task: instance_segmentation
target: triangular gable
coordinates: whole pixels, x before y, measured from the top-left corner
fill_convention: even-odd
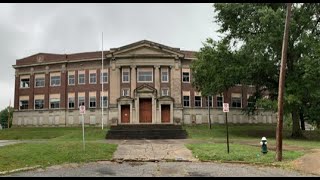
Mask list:
[[[126,96],[122,96],[118,98],[117,97],[117,102],[121,101],[132,102],[133,100],[133,98]]]
[[[173,98],[170,96],[162,96],[157,99],[160,101],[173,101],[174,103],[174,98]]]
[[[184,57],[184,55],[178,48],[174,48],[157,43],[150,41],[144,40],[142,41],[141,41],[117,48],[115,48],[111,49],[111,53],[115,56],[121,56],[126,55],[130,56],[135,55],[168,55],[173,56]]]
[[[147,84],[144,84],[140,86],[135,89],[135,92],[138,93],[154,93],[158,91],[153,87]]]

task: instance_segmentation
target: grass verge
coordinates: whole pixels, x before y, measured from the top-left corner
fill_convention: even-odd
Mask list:
[[[66,163],[75,163],[88,162],[100,160],[110,160],[113,154],[117,147],[117,145],[104,143],[90,142],[85,142],[85,152],[83,149],[83,145],[81,141],[79,142],[69,141],[65,142],[57,141],[49,141],[51,142],[39,143],[24,143],[12,145],[5,146],[0,148],[0,171],[7,171],[15,169],[39,165],[42,167]]]
[[[229,144],[229,155],[227,152],[227,148],[226,144],[218,143],[214,144],[186,144],[186,147],[192,151],[193,156],[197,157],[200,161],[212,161],[225,162],[234,161],[248,163],[259,164],[272,165],[275,161],[275,152],[269,150],[267,154],[261,154],[261,148],[247,145]],[[302,156],[304,153],[300,151],[283,151],[283,162],[285,163],[292,160]]]
[[[0,140],[22,140],[43,139],[52,139],[54,138],[58,140],[77,140],[82,139],[82,127],[33,127],[16,127],[18,128],[13,128],[1,130],[0,133]],[[95,140],[104,139],[107,129],[101,130],[101,128],[97,127],[85,127],[85,138],[89,140]]]

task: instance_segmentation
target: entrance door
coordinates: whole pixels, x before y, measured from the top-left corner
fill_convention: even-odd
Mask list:
[[[130,123],[130,105],[121,105],[121,123]]]
[[[161,122],[164,123],[170,123],[170,105],[161,105]]]
[[[139,122],[142,123],[152,123],[152,99],[150,98],[142,98],[140,99],[139,100]]]

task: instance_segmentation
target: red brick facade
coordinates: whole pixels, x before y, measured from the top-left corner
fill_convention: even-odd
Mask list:
[[[49,94],[60,94],[60,109],[64,109],[68,108],[68,93],[75,93],[75,109],[78,109],[78,92],[85,92],[85,105],[88,110],[89,108],[89,92],[96,91],[96,108],[100,109],[100,101],[101,81],[100,77],[101,67],[101,52],[89,52],[85,53],[81,53],[64,55],[39,53],[16,61],[16,65],[13,66],[16,70],[14,110],[19,111],[19,97],[24,96],[29,96],[29,110],[34,110],[34,95],[44,95],[44,109],[49,109]],[[120,82],[120,97],[122,94],[122,89],[126,88],[130,89],[129,95],[133,90],[131,84],[131,68],[129,64],[120,68],[120,78],[116,80]],[[164,65],[159,68],[159,74],[158,74],[160,85],[160,94],[162,88],[169,88],[169,95],[172,93],[171,88],[171,69],[172,67]],[[247,92],[249,87],[239,86],[235,86],[228,91],[228,98],[224,100],[231,103],[231,93],[240,93],[242,98],[242,107],[247,106]],[[190,91],[190,108],[194,108],[194,95],[195,90],[192,86],[192,74],[190,71],[190,83],[186,83],[182,82],[182,77],[180,82],[181,84],[181,103],[183,106],[183,98],[182,91]],[[104,69],[108,69],[108,83],[104,84],[104,91],[108,91],[110,96],[110,90],[113,86],[110,82],[111,76],[110,76],[112,69],[109,56],[113,56],[109,51],[105,51]],[[191,51],[182,51],[181,49],[180,53],[184,54],[184,58],[180,60],[181,65],[180,70],[182,75],[182,68],[188,67],[195,58],[195,52]],[[50,86],[50,73],[54,73],[57,72],[61,73],[60,80],[60,86]],[[45,74],[45,87],[35,87],[35,74]],[[30,75],[30,88],[20,88],[20,76],[24,75]],[[122,71],[125,67],[129,70],[129,83],[122,83]],[[161,68],[168,68],[168,82],[161,82]],[[68,85],[68,71],[75,71],[75,85]],[[90,69],[96,69],[96,83],[92,84],[88,83],[90,78],[89,73]],[[78,84],[78,72],[81,70],[85,70],[85,84]],[[153,83],[141,83],[137,81],[136,88],[144,84],[155,87],[155,69],[153,69]],[[207,98],[202,96],[202,108],[207,108]],[[213,107],[217,107],[216,96],[213,99]],[[149,66],[142,65],[135,68],[146,67],[151,67]],[[250,92],[254,91],[251,87]],[[136,78],[138,72],[136,70]]]

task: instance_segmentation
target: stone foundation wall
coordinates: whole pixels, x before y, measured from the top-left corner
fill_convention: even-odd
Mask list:
[[[277,122],[277,118],[275,113],[270,111],[267,111],[259,110],[256,115],[248,116],[243,113],[240,109],[230,109],[230,111],[227,115],[228,119],[228,123],[240,124],[243,123],[269,123],[267,124],[275,123]],[[183,112],[183,124],[204,124],[209,123],[208,116],[208,109],[196,108],[191,108],[189,109],[184,109]],[[210,109],[210,113],[211,123],[216,124],[224,124],[225,122],[225,114],[220,107],[219,109],[215,108],[213,108],[215,109]]]
[[[63,127],[82,126],[82,116],[78,110],[47,110],[35,111],[15,111],[13,114],[13,126],[44,127],[50,126],[57,127]],[[173,108],[173,124],[208,124],[208,109],[200,108],[193,108],[187,109],[177,108]],[[236,124],[247,123],[251,124],[254,123],[265,123],[269,124],[277,122],[277,118],[275,113],[268,111],[264,111],[262,110],[258,111],[256,115],[250,116],[245,115],[240,109],[230,109],[230,112],[228,114],[228,122]],[[84,116],[85,121],[85,125],[96,126],[101,126],[101,109],[96,109],[90,110],[89,108]],[[225,115],[219,107],[219,109],[210,109],[211,124],[225,124]],[[106,126],[112,124],[112,119],[118,119],[118,112],[117,108],[113,108],[110,110],[104,110],[104,125]],[[157,111],[157,115],[161,112]],[[133,113],[133,117],[135,117],[135,113]],[[158,123],[162,121],[159,119]],[[159,118],[159,115],[156,117]]]
[[[45,127],[49,126],[58,127],[62,127],[69,126],[67,127],[78,126],[82,126],[82,116],[78,110],[49,110],[35,111],[31,111],[15,111],[13,114],[13,126],[17,127],[18,126],[24,126],[31,127],[29,126],[38,127]],[[92,110],[88,109],[90,110],[86,110],[86,114],[83,115],[85,122],[84,120],[85,125],[96,126],[101,126],[102,119],[101,118],[101,110],[96,109]],[[109,114],[108,110],[104,110],[104,125],[108,126],[111,122],[109,119]]]

